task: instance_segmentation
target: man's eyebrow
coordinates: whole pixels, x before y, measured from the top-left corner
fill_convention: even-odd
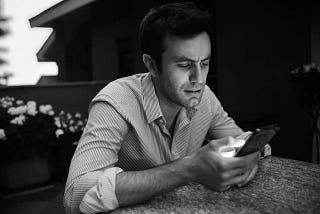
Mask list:
[[[205,58],[202,60],[200,61],[203,61],[210,60],[211,56],[210,54],[209,56]]]
[[[191,59],[187,57],[183,56],[179,57],[178,57],[174,60],[177,62],[189,61],[192,62],[197,62],[197,60]],[[201,60],[201,61],[205,61],[210,59],[211,58],[210,54],[209,56]]]

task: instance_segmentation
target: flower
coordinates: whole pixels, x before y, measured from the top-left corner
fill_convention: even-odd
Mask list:
[[[305,64],[301,66],[294,68],[290,73],[295,77],[300,77],[304,76],[305,77],[310,75],[315,74],[319,75],[320,73],[320,63],[312,63],[308,64]]]
[[[23,105],[23,101],[21,100],[17,100],[16,103],[18,105]]]
[[[70,132],[74,133],[76,129],[74,128],[76,127],[70,126],[69,129]]]
[[[57,117],[54,117],[55,124],[57,128],[60,128],[61,126],[60,118],[56,116]]]
[[[64,134],[63,130],[61,129],[57,129],[55,133],[57,138],[61,135]]]
[[[0,129],[0,141],[1,139],[5,140],[6,138],[5,130],[4,129]]]
[[[48,113],[52,111],[52,106],[50,105],[40,105],[39,108],[40,112],[44,114],[50,114]]]
[[[310,115],[317,115],[319,110],[320,100],[320,61],[319,63],[315,63],[305,64],[292,70],[291,73],[292,76],[294,81],[296,91],[301,103]]]
[[[19,106],[17,107],[11,107],[8,109],[8,113],[12,115],[18,115],[23,114],[27,112],[27,106]]]
[[[81,118],[81,115],[78,111],[75,115],[75,118]]]
[[[35,153],[42,154],[44,155],[49,152],[51,146],[57,145],[58,139],[62,135],[69,133],[81,132],[86,124],[86,119],[81,117],[81,114],[77,112],[76,114],[62,112],[61,110],[58,115],[51,105],[47,104],[43,105],[39,105],[33,100],[26,102],[22,100],[16,100],[15,98],[6,96],[6,97],[0,97],[0,161],[7,161],[29,157]]]
[[[78,112],[76,112],[75,114],[67,113],[63,112],[65,111],[60,111],[60,113],[54,118],[56,126],[64,131],[64,133],[69,133],[82,132],[86,124],[87,119],[86,118],[82,118],[82,115]]]
[[[14,98],[6,96],[7,97],[4,97],[0,99],[1,107],[6,108],[8,108],[12,106],[13,104]]]
[[[30,116],[35,116],[38,112],[37,113],[36,109],[29,108],[28,110],[27,108],[27,114],[32,115]]]
[[[12,124],[16,124],[22,126],[26,120],[26,117],[22,114],[20,114],[20,115],[16,117],[12,120],[9,122]]]
[[[27,104],[27,106],[34,107],[36,107],[36,102],[34,101],[28,101]]]

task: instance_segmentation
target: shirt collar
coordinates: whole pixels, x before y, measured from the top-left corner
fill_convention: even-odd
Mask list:
[[[149,123],[161,117],[163,117],[163,115],[161,111],[159,101],[156,95],[154,86],[153,82],[151,78],[151,74],[147,73],[141,81],[142,81],[143,102],[143,106],[146,113],[148,123]],[[181,116],[185,117],[190,121],[188,121],[189,123],[198,110],[197,107],[191,107],[189,108],[183,108],[181,109],[183,112]]]
[[[150,73],[146,73],[148,74],[141,80],[142,82],[143,103],[143,106],[146,113],[148,123],[149,123],[155,120],[160,117],[163,117],[160,107],[158,99],[156,95],[154,85],[151,78],[151,74]]]

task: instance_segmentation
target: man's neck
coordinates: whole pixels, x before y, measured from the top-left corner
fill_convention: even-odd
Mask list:
[[[153,81],[155,88],[156,95],[158,99],[161,111],[166,121],[166,123],[167,129],[173,132],[175,124],[176,119],[178,114],[182,107],[178,105],[175,104],[162,95],[159,91],[157,83],[153,78]]]
[[[169,104],[169,106],[167,102],[163,102],[163,100],[159,99],[159,102],[161,110],[166,120],[167,121],[174,120],[174,119],[180,110],[182,108],[179,106],[173,106]]]
[[[181,107],[177,108],[166,104],[168,103],[164,102],[161,102],[161,99],[159,99],[159,101],[160,107],[166,122],[166,126],[172,137],[174,134],[174,132],[175,126],[179,111],[180,111]]]

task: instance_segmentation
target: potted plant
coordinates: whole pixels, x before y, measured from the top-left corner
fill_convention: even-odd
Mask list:
[[[59,142],[58,138],[65,132],[66,133],[74,131],[70,124],[69,116],[66,118],[69,123],[64,122],[60,124],[58,122],[63,114],[56,114],[51,105],[38,105],[33,101],[25,102],[21,100],[17,100],[12,97],[2,97],[0,100],[0,162],[1,180],[0,182],[1,192],[8,192],[34,185],[48,182],[51,178],[49,160],[50,155]],[[76,130],[82,130],[86,122],[82,120],[82,124],[78,123]]]
[[[299,99],[301,106],[306,113],[310,116],[312,124],[310,140],[311,144],[315,149],[315,152],[313,152],[313,162],[320,164],[320,129],[318,126],[320,115],[320,63],[312,63],[310,64],[306,64],[296,68],[290,72],[294,80],[295,86],[298,90],[297,91],[299,94]]]

